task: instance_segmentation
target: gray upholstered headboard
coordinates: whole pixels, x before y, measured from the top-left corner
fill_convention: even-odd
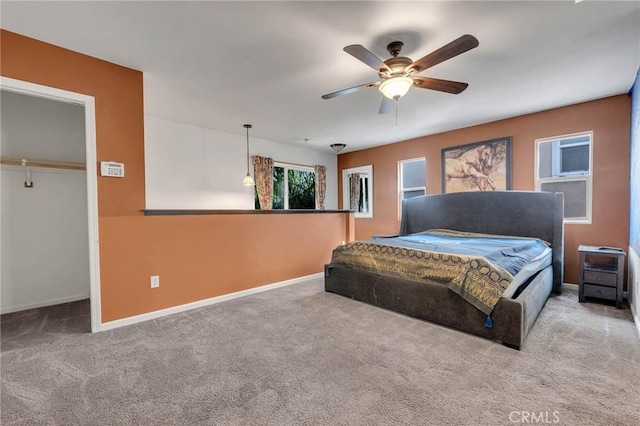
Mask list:
[[[412,198],[403,201],[402,219],[399,234],[405,235],[424,231],[430,229],[451,229],[461,231],[505,235],[523,236],[543,239],[551,244],[553,252],[553,291],[559,294],[563,280],[563,267],[564,241],[563,222],[564,202],[562,193],[535,192],[529,191],[493,191],[489,192],[467,192],[430,195]]]

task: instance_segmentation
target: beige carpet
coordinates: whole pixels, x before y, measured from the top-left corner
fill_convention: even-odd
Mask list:
[[[520,352],[489,341],[377,308],[324,292],[321,278],[153,321],[93,335],[86,333],[89,327],[87,303],[78,303],[2,316],[1,320],[2,425],[286,425],[309,424],[336,425],[504,425],[540,423],[568,425],[631,425],[640,423],[640,342],[628,308],[621,310],[595,303],[578,304],[576,287],[567,288],[562,296],[550,299]]]

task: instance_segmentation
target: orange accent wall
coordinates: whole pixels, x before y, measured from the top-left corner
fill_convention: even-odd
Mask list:
[[[332,249],[342,242],[353,239],[353,215],[346,213],[262,215],[256,214],[193,216],[143,216],[141,210],[145,208],[143,76],[140,72],[3,30],[0,34],[0,71],[2,76],[94,96],[96,109],[97,161],[111,160],[125,163],[126,175],[121,179],[98,177],[101,300],[103,322],[119,319],[319,272],[330,259]],[[150,289],[150,275],[160,275],[160,289]]]
[[[593,201],[592,224],[565,224],[565,282],[578,283],[578,257],[577,248],[579,244],[606,245],[627,248],[629,243],[630,129],[630,98],[627,94],[602,99],[489,123],[364,150],[338,155],[339,200],[342,200],[342,169],[373,164],[374,182],[374,217],[370,219],[356,219],[356,239],[365,239],[374,234],[385,234],[397,232],[399,228],[398,211],[398,161],[418,157],[426,157],[427,181],[427,194],[441,193],[441,149],[481,141],[512,135],[512,190],[534,190],[535,139],[593,130]]]
[[[103,321],[108,321],[256,287],[321,272],[325,263],[329,263],[332,249],[348,238],[349,213],[321,214],[266,214],[187,216],[111,217],[101,218],[101,250],[108,251],[108,256],[101,256],[102,278],[104,282],[102,295]],[[149,275],[160,275],[160,288],[150,290]]]

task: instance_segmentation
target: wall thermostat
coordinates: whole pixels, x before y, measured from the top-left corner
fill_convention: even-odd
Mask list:
[[[117,177],[121,178],[124,177],[124,164],[110,161],[101,161],[101,176],[113,177]]]

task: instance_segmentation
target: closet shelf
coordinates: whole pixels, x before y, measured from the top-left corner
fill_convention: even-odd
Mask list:
[[[76,170],[86,170],[86,164],[81,162],[77,162],[58,160],[32,159],[21,157],[0,156],[0,163],[2,164],[20,166],[25,166],[40,168],[50,168]]]

